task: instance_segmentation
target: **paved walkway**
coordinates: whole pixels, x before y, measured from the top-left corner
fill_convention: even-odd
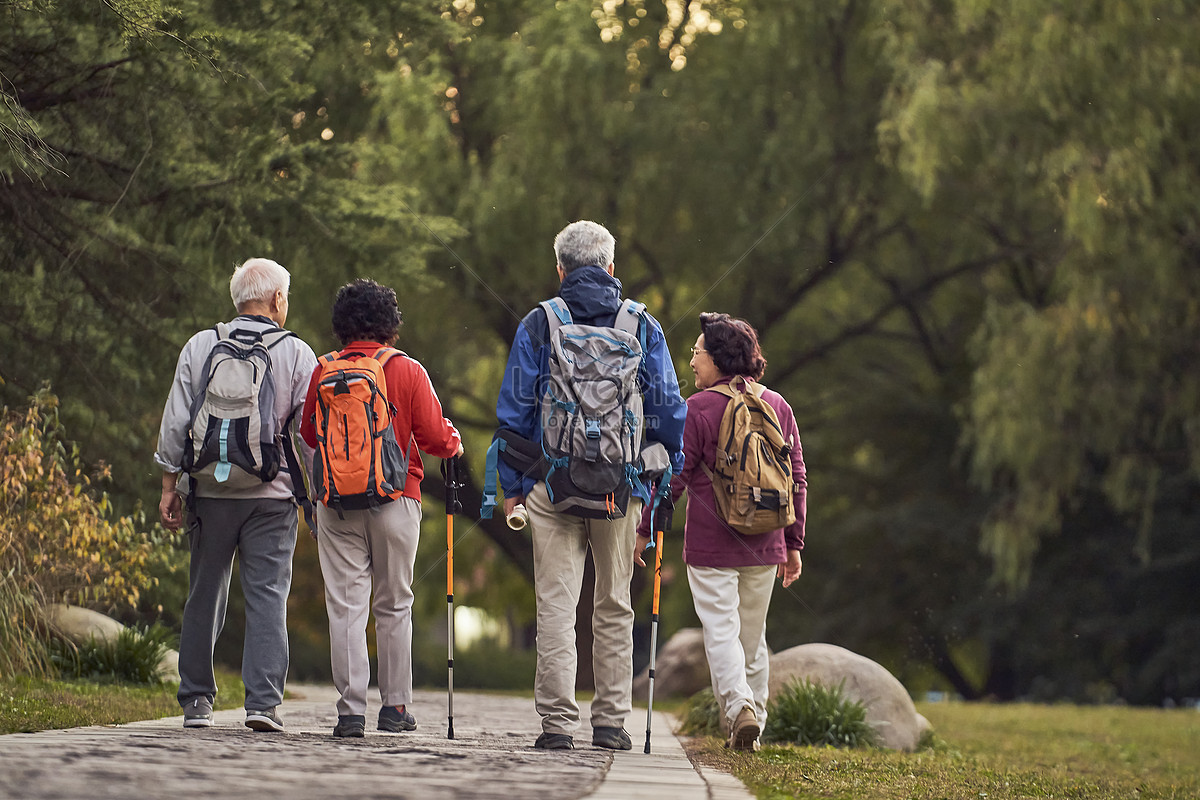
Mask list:
[[[330,734],[336,719],[332,687],[289,686],[290,695],[280,710],[288,731],[284,734],[256,733],[244,727],[242,709],[216,712],[214,728],[183,730],[181,717],[122,725],[0,736],[0,798],[28,800],[79,798],[246,798],[266,800],[369,800],[373,798],[412,798],[416,800],[471,798],[630,800],[742,800],[753,796],[732,776],[691,765],[672,731],[674,720],[656,712],[649,755],[643,754],[645,710],[636,709],[627,726],[634,741],[634,751],[617,753],[590,746],[590,730],[576,739],[578,750],[551,752],[532,748],[540,727],[530,699],[461,691],[455,693],[455,740],[446,739],[446,693],[418,692],[411,707],[420,725],[414,733],[392,734],[373,731],[377,706],[368,710],[368,732],[364,739],[334,739]]]

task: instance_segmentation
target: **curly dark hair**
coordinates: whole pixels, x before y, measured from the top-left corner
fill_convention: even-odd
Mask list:
[[[371,341],[387,344],[394,342],[402,322],[395,291],[372,280],[360,278],[342,286],[337,292],[331,311],[333,333],[344,346],[354,341]]]
[[[704,347],[721,373],[728,376],[745,376],[758,381],[764,373],[767,363],[762,354],[756,330],[745,320],[734,318],[725,313],[705,312],[699,315],[701,330],[704,337]]]

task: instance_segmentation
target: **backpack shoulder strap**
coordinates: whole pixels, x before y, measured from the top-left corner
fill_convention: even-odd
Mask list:
[[[708,391],[723,395],[730,399],[734,399],[738,393],[730,384],[726,383],[709,387],[703,391]]]
[[[564,325],[572,324],[572,318],[569,310],[564,300],[560,297],[555,297],[539,303],[546,313],[550,336],[552,337],[558,328]]]
[[[288,338],[298,336],[294,332],[281,328],[278,327],[262,332],[261,336],[264,343],[269,350],[282,341]]]
[[[618,311],[614,324],[615,328],[635,336],[638,340],[644,354],[647,348],[647,337],[646,333],[647,323],[645,316],[645,304],[626,298]]]
[[[617,312],[613,327],[636,336],[643,323],[642,314],[645,309],[645,305],[631,299],[625,299]]]
[[[397,348],[386,346],[382,346],[371,356],[378,361],[383,368],[391,359],[398,356],[407,358],[407,354]]]

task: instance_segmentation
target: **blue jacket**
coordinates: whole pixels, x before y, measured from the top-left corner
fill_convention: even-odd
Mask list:
[[[497,403],[498,428],[511,431],[529,440],[541,443],[540,404],[546,389],[549,371],[549,324],[540,305],[528,313],[518,328],[510,353]],[[661,325],[646,312],[646,353],[639,371],[639,382],[643,395],[645,438],[651,442],[660,442],[670,454],[673,473],[678,474],[683,468],[683,431],[687,407],[680,393],[678,380]],[[601,268],[588,266],[573,270],[562,282],[558,294],[567,304],[575,324],[611,327],[622,302],[621,283]],[[500,484],[506,496],[528,495],[536,481],[532,478],[522,478],[518,471],[500,459],[498,466]],[[650,499],[638,492],[644,503]]]

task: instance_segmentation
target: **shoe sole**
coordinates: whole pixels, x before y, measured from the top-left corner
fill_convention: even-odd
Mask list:
[[[748,752],[753,752],[760,733],[759,725],[755,724],[748,724],[735,731],[731,739],[730,748],[737,751]]]
[[[574,744],[570,741],[565,742],[547,743],[541,743],[535,742],[534,747],[536,749],[551,750],[574,750]]]
[[[393,723],[391,724],[380,724],[376,727],[378,731],[398,733],[415,731],[417,727],[416,723],[412,723],[411,725],[403,723]]]
[[[245,726],[253,730],[263,732],[281,732],[285,729],[281,723],[264,716],[250,716],[246,718]]]
[[[194,718],[190,719],[185,719],[183,723],[183,728],[205,728],[212,727],[214,723],[211,718]]]
[[[603,742],[593,740],[592,745],[599,748],[611,750],[628,751],[632,749],[632,742]]]
[[[332,735],[336,738],[364,738],[365,734],[365,727],[348,730],[341,730],[335,729]]]

